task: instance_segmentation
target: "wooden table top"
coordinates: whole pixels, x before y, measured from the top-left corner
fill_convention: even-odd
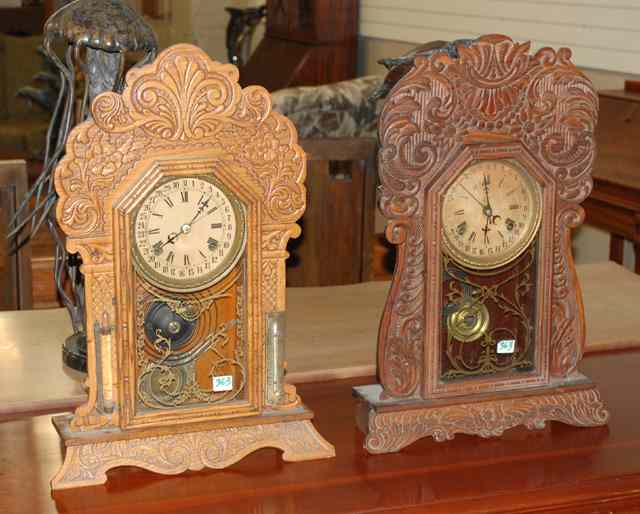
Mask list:
[[[350,395],[352,385],[371,383],[372,378],[353,379],[301,385],[299,389],[307,404],[316,411],[316,427],[336,448],[336,459],[297,463],[283,463],[276,450],[262,449],[224,471],[207,470],[169,477],[134,468],[121,468],[110,471],[107,485],[50,493],[48,481],[61,463],[61,448],[48,416],[0,422],[0,512],[8,514],[82,513],[93,514],[205,513],[256,514],[372,513],[561,512],[640,512],[640,405],[636,399],[640,383],[640,350],[588,355],[580,368],[600,384],[603,398],[612,415],[609,427],[577,428],[552,422],[544,430],[531,432],[521,427],[508,431],[498,440],[458,435],[453,441],[438,443],[430,439],[421,440],[398,454],[370,456],[362,449],[363,437],[354,424],[354,401]]]

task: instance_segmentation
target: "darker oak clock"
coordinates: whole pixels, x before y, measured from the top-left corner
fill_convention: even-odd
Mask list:
[[[71,415],[53,418],[66,447],[65,462],[51,484],[56,489],[104,483],[108,469],[130,464],[164,474],[228,466],[261,447],[282,449],[287,461],[332,457],[335,451],[311,425],[312,412],[303,405],[293,386],[284,383],[285,295],[286,242],[301,232],[296,222],[305,210],[305,158],[292,123],[272,110],[270,96],[262,87],[240,88],[237,68],[211,61],[201,49],[179,44],[163,52],[153,64],[129,71],[124,94],[104,93],[92,104],[92,119],[74,128],[54,178],[58,194],[57,221],[67,237],[67,250],[81,255],[85,284],[88,354],[88,400]]]
[[[580,204],[592,190],[591,170],[595,153],[594,132],[597,116],[597,97],[589,80],[570,62],[570,50],[544,48],[532,54],[528,43],[517,43],[504,36],[493,35],[416,57],[413,67],[392,89],[379,120],[381,208],[388,220],[386,237],[398,247],[397,264],[378,333],[378,384],[356,388],[359,425],[366,434],[365,447],[372,453],[395,452],[425,435],[441,441],[463,432],[488,437],[518,425],[539,429],[552,420],[579,426],[603,425],[609,419],[596,386],[578,370],[585,339],[582,301],[571,252],[570,230],[582,222],[584,214]]]

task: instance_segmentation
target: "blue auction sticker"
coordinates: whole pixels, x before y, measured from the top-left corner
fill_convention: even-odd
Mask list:
[[[229,375],[222,376],[213,376],[213,391],[218,392],[231,391],[233,388],[233,376]]]
[[[498,354],[510,354],[515,352],[515,347],[516,339],[504,339],[499,341],[498,341],[496,350]]]

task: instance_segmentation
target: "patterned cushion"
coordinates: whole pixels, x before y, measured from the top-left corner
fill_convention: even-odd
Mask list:
[[[382,82],[382,76],[366,76],[351,80],[326,85],[288,88],[272,92],[273,109],[287,116],[295,124],[300,138],[377,137],[377,122],[381,107],[380,103],[370,100],[369,96]]]

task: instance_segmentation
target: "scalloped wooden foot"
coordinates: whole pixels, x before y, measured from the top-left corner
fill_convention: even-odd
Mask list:
[[[188,470],[200,470],[206,467],[216,469],[228,467],[259,448],[271,447],[283,450],[283,461],[302,461],[335,457],[335,448],[321,436],[310,421],[303,420],[251,426],[216,429],[199,432],[124,440],[91,443],[67,447],[64,463],[51,482],[51,488],[55,490],[102,484],[107,480],[106,471],[121,466],[135,466],[162,474],[178,474]]]
[[[592,385],[588,387],[573,390],[553,389],[542,394],[528,394],[461,403],[446,404],[444,400],[435,405],[421,401],[375,402],[371,402],[371,386],[353,389],[358,398],[357,415],[359,428],[366,434],[364,445],[368,452],[375,454],[396,452],[424,437],[432,437],[439,442],[452,439],[458,432],[487,438],[499,436],[506,430],[522,424],[531,430],[544,428],[547,421],[557,421],[571,425],[585,427],[601,426],[607,423],[609,414],[602,403],[598,389]]]

